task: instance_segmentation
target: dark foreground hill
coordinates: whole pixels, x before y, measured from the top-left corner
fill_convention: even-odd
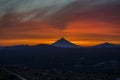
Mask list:
[[[61,38],[54,43],[50,45],[45,44],[33,46],[23,45],[14,46],[10,47],[1,47],[0,50],[0,64],[9,65],[23,66],[40,69],[45,69],[54,70],[52,69],[67,71],[87,72],[99,72],[116,73],[120,73],[120,69],[119,71],[120,65],[120,46],[118,45],[113,44],[109,43],[104,43],[96,46],[90,47],[81,47],[63,38]]]
[[[66,70],[71,71],[69,70],[76,71],[98,71],[113,72],[118,73],[118,69],[120,66],[120,49],[119,47],[113,48],[93,48],[95,47],[89,48],[61,48],[55,47],[48,45],[38,45],[36,46],[22,46],[12,47],[0,50],[0,64],[15,65],[22,66],[26,66],[34,68],[45,69],[51,69]]]
[[[47,70],[33,69],[25,67],[9,66],[0,66],[0,80],[118,80],[120,78],[120,74],[107,73],[103,72],[81,72],[65,71],[51,70]]]

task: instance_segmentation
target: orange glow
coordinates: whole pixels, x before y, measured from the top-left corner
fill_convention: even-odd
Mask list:
[[[26,44],[31,45],[41,44],[45,43],[46,44],[50,44],[52,43],[61,37],[67,38],[69,40],[76,44],[84,46],[90,46],[102,43],[103,42],[109,42],[117,44],[120,44],[120,35],[118,30],[118,25],[114,25],[110,23],[97,21],[91,21],[87,20],[85,21],[81,21],[77,20],[79,21],[75,21],[69,22],[66,26],[66,28],[62,30],[63,29],[58,29],[53,26],[46,24],[48,23],[38,22],[34,22],[30,21],[23,24],[18,25],[18,27],[9,28],[9,27],[0,31],[2,31],[2,34],[0,34],[0,46],[20,45]]]
[[[57,39],[43,39],[43,40],[38,39],[38,40],[33,40],[31,39],[31,40],[1,40],[0,44],[1,44],[1,46],[14,46],[14,45],[38,45],[38,44],[51,44],[54,43]],[[80,46],[94,46],[94,45],[101,44],[101,43],[104,43],[102,41],[74,41],[74,40],[72,41],[70,40],[71,42],[75,44],[80,45]],[[120,44],[120,41],[117,42],[116,41],[114,42],[114,41],[113,42],[111,41],[111,43],[113,43],[113,44]],[[68,40],[69,40],[69,39]]]
[[[19,44],[24,45],[32,45],[45,44],[49,44],[54,42],[55,41],[50,39],[48,40],[41,40],[37,39],[39,40],[0,40],[3,42],[1,43],[0,44],[4,46],[4,45],[6,46],[10,46],[13,45],[11,46],[17,45],[21,45]]]
[[[98,21],[75,21],[77,22],[72,22],[67,25],[67,29],[63,31],[66,31],[64,32],[69,34],[74,33],[72,34],[77,33],[82,33],[80,34],[91,33],[89,34],[93,33],[94,34],[99,34],[97,33],[102,34],[116,34],[113,32],[117,30],[117,28],[114,28],[120,25],[109,24],[111,23],[106,23]]]

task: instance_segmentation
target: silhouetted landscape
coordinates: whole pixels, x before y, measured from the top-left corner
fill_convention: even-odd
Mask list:
[[[120,80],[120,0],[0,0],[0,80]]]
[[[108,43],[104,43],[96,46],[88,47],[84,47],[76,45],[63,38],[61,38],[61,39],[50,45],[44,44],[42,44],[34,46],[22,45],[18,46],[6,47],[1,47],[0,52],[0,57],[1,71],[4,69],[12,71],[17,73],[29,80],[73,80],[100,80],[115,80],[115,78],[120,77],[120,46],[118,45]],[[37,76],[39,76],[39,79],[32,79],[31,76],[35,78],[35,72]]]

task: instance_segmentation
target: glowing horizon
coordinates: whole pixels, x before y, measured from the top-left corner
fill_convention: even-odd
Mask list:
[[[33,47],[34,45],[39,45],[39,44],[51,44],[57,41],[58,39],[52,39],[52,40],[3,40],[3,42],[2,43],[0,43],[1,45],[0,46],[32,45]],[[95,46],[95,45],[99,45],[99,44],[106,43],[105,41],[73,41],[66,38],[65,39],[69,40],[71,42],[73,43],[80,46]],[[107,43],[117,44],[120,45],[120,42],[117,42],[115,41],[114,43],[113,41]],[[4,41],[5,41],[5,44]],[[60,38],[59,38],[60,39]],[[2,45],[3,44],[3,45]]]

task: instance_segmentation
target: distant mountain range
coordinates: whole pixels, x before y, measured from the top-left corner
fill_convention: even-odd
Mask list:
[[[100,48],[115,48],[120,47],[120,45],[118,45],[106,42],[107,43],[103,43],[95,46],[93,47]]]
[[[60,38],[60,39],[56,41],[50,45],[46,44],[41,44],[33,46],[25,45],[19,45],[15,46],[5,47],[0,46],[0,50],[5,49],[21,49],[29,47],[34,47],[43,48],[47,48],[45,47],[50,48],[50,47],[63,48],[85,48],[85,47],[77,45],[64,38]],[[86,47],[89,48],[115,48],[120,47],[120,45],[113,44],[108,42],[100,44],[99,44],[95,46]]]
[[[120,67],[120,45],[117,45],[109,43],[105,43],[90,47],[82,47],[75,44],[63,38],[62,38],[58,40],[57,41],[50,45],[46,44],[41,44],[32,46],[26,45],[21,45],[9,47],[0,47],[0,64],[11,65],[26,66],[34,68],[47,69],[56,69],[79,71],[83,71],[100,70],[107,71],[112,70],[110,71],[114,70],[117,72],[118,70],[116,69]]]
[[[4,49],[5,48],[0,46],[0,50]]]

